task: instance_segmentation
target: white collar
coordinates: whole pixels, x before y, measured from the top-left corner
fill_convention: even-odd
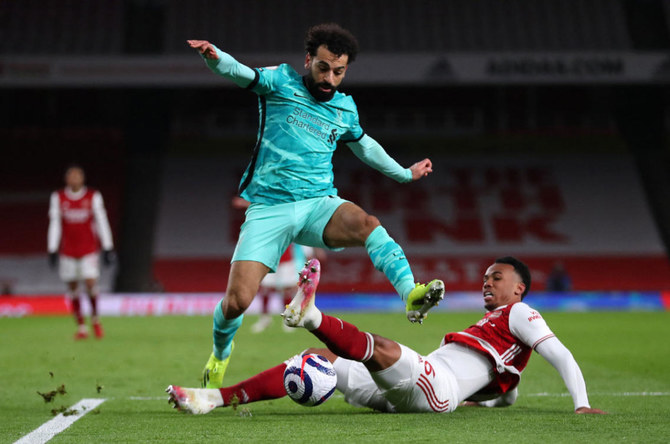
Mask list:
[[[69,187],[65,187],[64,191],[66,196],[70,199],[75,200],[77,200],[84,196],[87,191],[87,187],[83,186],[79,191],[75,192]]]

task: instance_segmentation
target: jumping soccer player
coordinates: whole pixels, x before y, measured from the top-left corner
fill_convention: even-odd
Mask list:
[[[102,196],[99,191],[86,187],[84,170],[78,166],[71,166],[65,171],[65,188],[52,193],[50,200],[48,238],[48,250],[50,266],[55,269],[58,265],[60,279],[66,283],[78,328],[74,339],[84,339],[88,337],[88,329],[84,321],[78,290],[79,282],[83,281],[92,309],[91,320],[95,336],[102,339],[104,333],[98,315],[98,290],[97,281],[100,275],[99,264],[100,244],[102,248],[102,254],[105,265],[110,265],[113,260],[113,247],[112,236]]]
[[[531,279],[528,267],[514,257],[504,257],[496,260],[484,273],[482,294],[487,312],[480,321],[462,331],[444,335],[440,348],[425,356],[392,340],[358,330],[354,325],[322,313],[315,307],[315,293],[320,271],[318,261],[312,260],[301,274],[300,289],[285,313],[285,323],[290,326],[306,328],[329,348],[307,350],[327,357],[334,365],[337,375],[337,389],[344,393],[346,402],[359,407],[368,407],[385,412],[429,412],[446,413],[454,411],[460,403],[475,404],[487,407],[502,407],[512,405],[517,399],[517,385],[534,349],[557,369],[573,399],[575,413],[604,414],[602,410],[591,408],[581,370],[570,352],[551,331],[540,314],[522,301],[530,288]],[[283,363],[231,387],[219,389],[197,389],[169,386],[167,390],[174,407],[196,414],[204,414],[216,407],[228,406],[233,399],[242,404],[285,396],[283,373],[287,365]]]
[[[338,141],[345,143],[362,161],[393,179],[403,183],[418,180],[432,172],[432,162],[427,158],[405,169],[391,158],[378,143],[364,132],[359,123],[357,108],[352,98],[337,91],[358,51],[358,44],[354,36],[336,24],[321,24],[308,29],[305,41],[305,75],[301,76],[287,64],[271,67],[251,69],[207,41],[190,39],[187,43],[201,54],[212,71],[259,95],[260,127],[251,162],[242,177],[239,188],[240,196],[250,202],[233,257],[226,294],[215,310],[213,318],[213,351],[203,373],[203,387],[220,388],[233,346],[233,338],[243,319],[243,314],[257,293],[262,279],[270,271],[275,271],[282,254],[291,242],[303,245],[334,250],[355,246],[365,246],[375,268],[383,272],[406,304],[408,320],[421,322],[429,309],[443,299],[444,283],[436,279],[426,284],[416,284],[404,252],[380,224],[379,220],[356,205],[339,197],[333,183],[332,157]]]

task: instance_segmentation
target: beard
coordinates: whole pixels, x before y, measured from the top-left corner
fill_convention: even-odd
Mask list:
[[[317,101],[322,102],[326,102],[332,99],[337,90],[337,88],[327,82],[316,83],[311,75],[304,75],[303,80],[304,84],[310,93]],[[320,87],[331,89],[328,92],[321,90]]]

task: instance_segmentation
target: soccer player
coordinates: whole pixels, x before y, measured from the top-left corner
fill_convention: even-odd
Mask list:
[[[305,40],[306,55],[304,65],[307,72],[303,77],[287,64],[255,69],[245,66],[206,40],[189,40],[188,44],[200,53],[212,71],[257,94],[259,98],[260,126],[251,162],[242,177],[239,188],[240,196],[250,202],[234,253],[225,296],[215,310],[213,317],[213,351],[203,371],[203,386],[220,388],[233,346],[233,338],[243,319],[243,314],[257,293],[261,281],[268,272],[275,270],[282,254],[291,242],[319,248],[338,250],[345,247],[364,246],[376,268],[384,273],[406,304],[408,319],[413,322],[422,321],[427,311],[444,296],[444,283],[436,279],[426,284],[416,284],[404,252],[377,220],[355,204],[338,197],[333,182],[332,156],[338,141],[346,144],[362,161],[400,183],[418,180],[432,172],[432,161],[424,159],[407,168],[401,166],[385,152],[381,145],[365,133],[359,123],[357,108],[352,98],[337,90],[358,51],[358,43],[353,35],[336,24],[323,24],[309,28]]]
[[[319,312],[314,303],[320,270],[318,262],[311,261],[301,275],[300,289],[287,310],[285,321],[288,325],[306,328],[329,348],[307,350],[326,357],[333,363],[337,374],[337,388],[344,394],[346,402],[358,407],[368,407],[385,412],[429,412],[446,413],[454,411],[460,403],[475,404],[487,407],[502,407],[512,405],[517,399],[517,385],[534,349],[557,369],[573,399],[575,413],[603,414],[602,410],[590,407],[584,379],[578,365],[570,352],[551,331],[540,314],[522,301],[530,288],[531,280],[529,268],[515,257],[502,257],[489,266],[484,275],[482,293],[486,314],[480,321],[462,331],[445,335],[439,348],[425,356],[390,339],[358,330],[354,325]],[[282,376],[286,367],[284,362],[236,385],[217,390],[193,389],[171,386],[167,389],[174,407],[196,414],[204,414],[216,407],[230,405],[232,399],[241,404],[286,396]]]
[[[79,291],[79,282],[83,281],[92,308],[91,321],[96,338],[102,338],[104,334],[98,315],[98,292],[97,281],[100,275],[99,264],[100,246],[102,246],[102,255],[105,265],[110,265],[113,261],[113,244],[111,232],[102,196],[99,191],[86,187],[84,170],[78,166],[71,166],[65,171],[65,187],[52,193],[50,199],[48,238],[49,263],[52,269],[58,268],[60,277],[66,284],[78,328],[74,339],[86,339],[89,334],[82,314]]]

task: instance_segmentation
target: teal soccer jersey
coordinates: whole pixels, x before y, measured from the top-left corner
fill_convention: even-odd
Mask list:
[[[359,123],[357,108],[352,98],[338,91],[329,102],[317,102],[304,85],[302,77],[289,65],[283,64],[279,66],[255,69],[255,78],[247,88],[259,95],[259,125],[258,136],[252,159],[240,182],[240,195],[253,203],[276,204],[338,194],[333,182],[332,157],[338,141],[349,142],[360,140],[364,133]]]

